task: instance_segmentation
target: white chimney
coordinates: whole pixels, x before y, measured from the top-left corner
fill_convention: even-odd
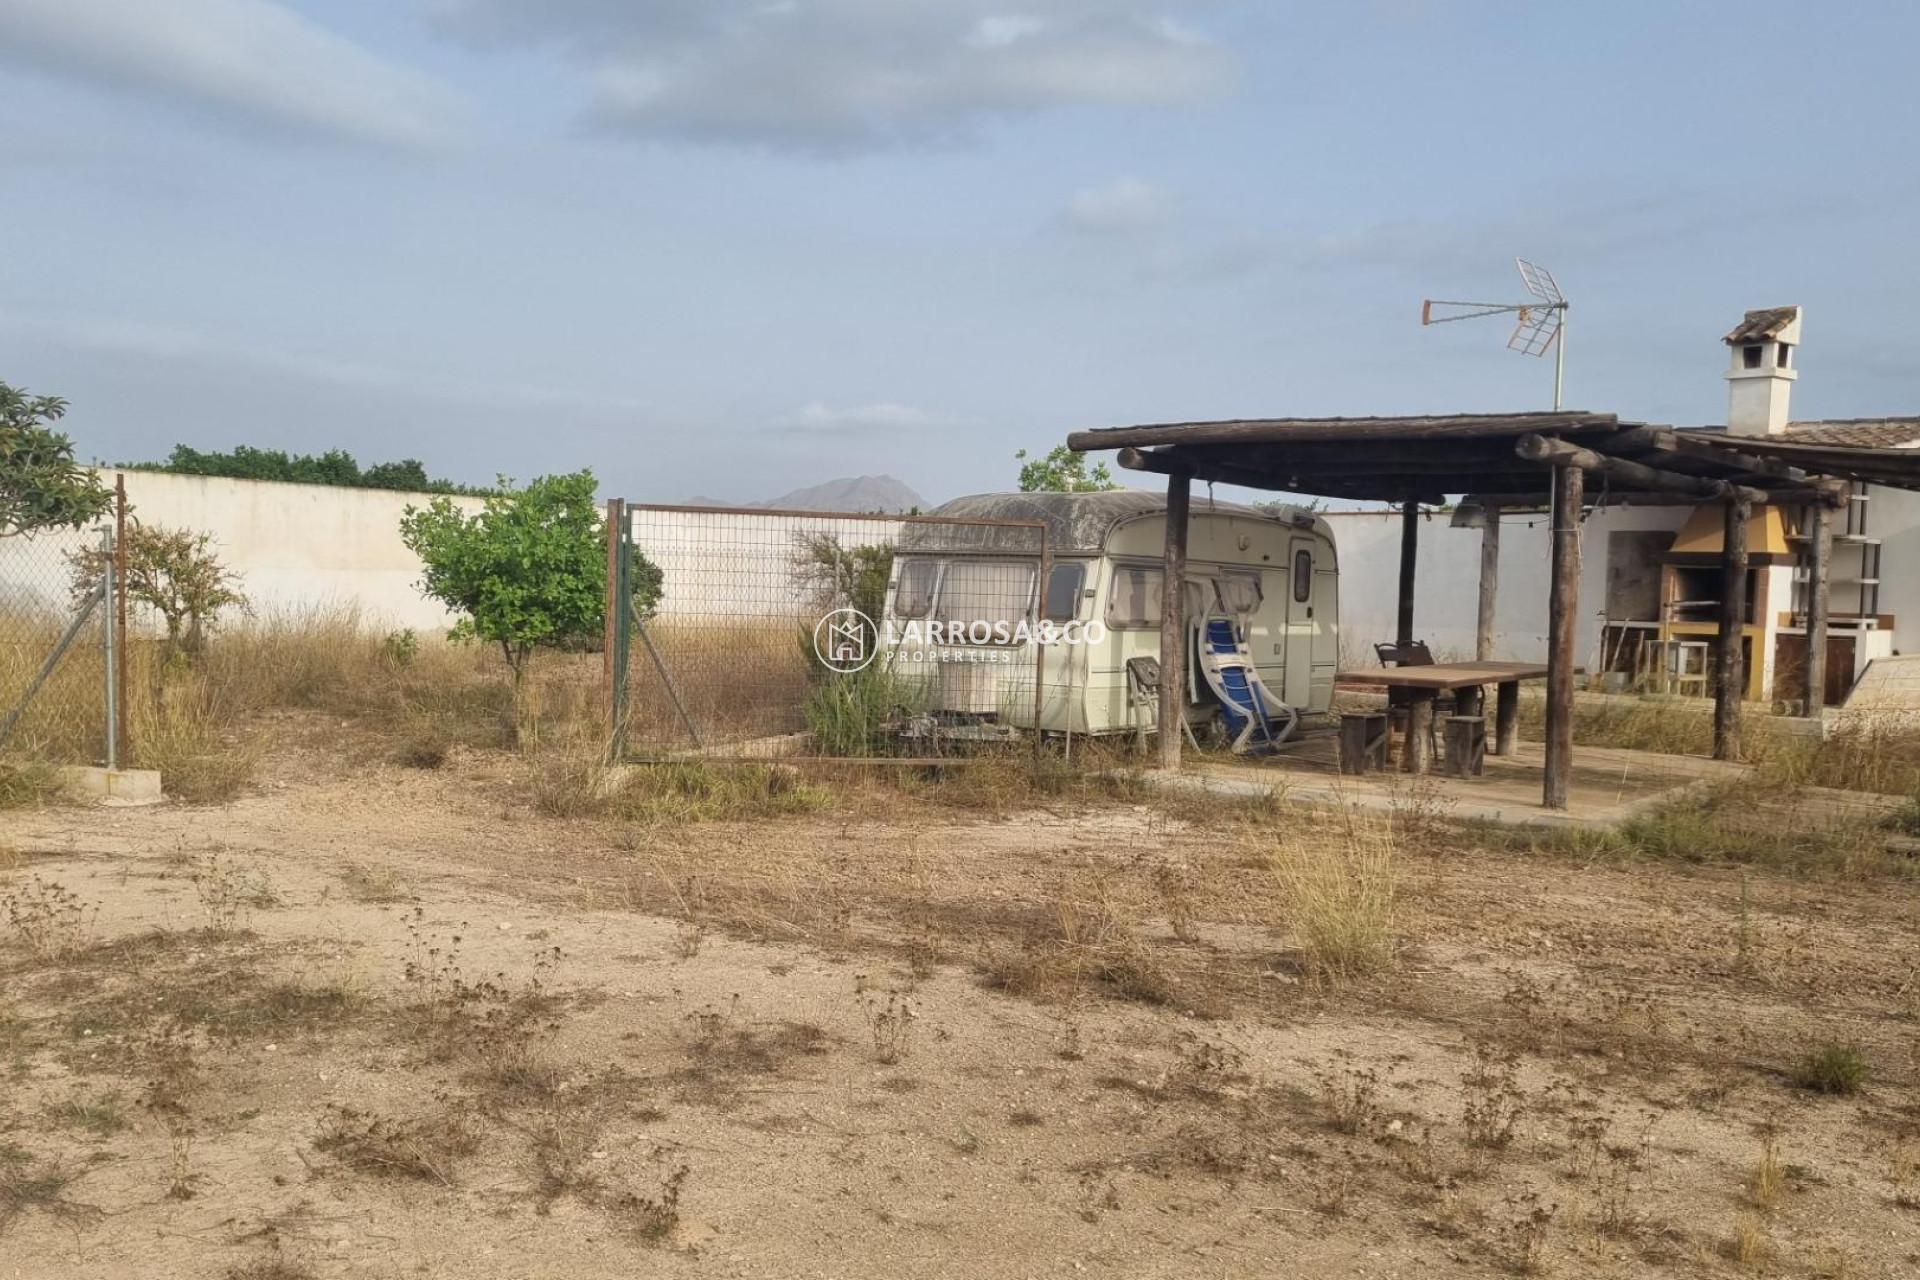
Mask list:
[[[1791,388],[1798,375],[1797,352],[1800,343],[1801,309],[1798,305],[1747,311],[1742,323],[1722,339],[1731,350],[1731,364],[1725,375],[1729,383],[1728,432],[1735,435],[1762,436],[1783,434],[1788,423]]]

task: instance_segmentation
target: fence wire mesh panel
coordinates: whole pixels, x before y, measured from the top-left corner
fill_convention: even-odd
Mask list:
[[[635,506],[617,517],[620,539],[613,589],[631,600],[609,667],[626,675],[615,696],[615,747],[636,758],[946,757],[1032,742],[1037,700],[1045,716],[1057,648],[1039,627],[1049,562],[1047,528],[1039,522],[949,520],[929,517]]]
[[[104,761],[107,749],[107,630],[111,604],[97,593],[99,555],[90,556],[87,569],[77,564],[74,553],[98,544],[98,534],[41,533],[0,537],[0,758],[29,758],[56,764],[86,764]]]

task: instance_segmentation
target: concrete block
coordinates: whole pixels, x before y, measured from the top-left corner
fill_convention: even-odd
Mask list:
[[[160,772],[153,770],[113,770],[92,766],[75,766],[62,769],[61,774],[64,785],[71,793],[121,805],[143,805],[160,803],[163,798]]]

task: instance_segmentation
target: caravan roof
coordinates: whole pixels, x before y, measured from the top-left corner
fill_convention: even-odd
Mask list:
[[[1165,511],[1164,494],[1124,489],[1076,493],[1034,492],[973,495],[952,499],[930,514],[962,520],[1036,522],[1046,524],[1050,549],[1054,555],[1099,555],[1106,549],[1108,537],[1119,524]],[[903,530],[899,549],[904,553],[998,552],[1007,554],[1036,553],[1038,548],[1032,529],[1001,525],[909,524]],[[1291,516],[1312,517],[1302,509],[1287,507],[1266,510],[1197,495],[1192,499],[1191,514],[1222,514],[1275,523],[1292,523]]]

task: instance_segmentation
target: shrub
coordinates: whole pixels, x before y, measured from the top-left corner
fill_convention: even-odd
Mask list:
[[[1793,1068],[1791,1079],[1796,1086],[1823,1094],[1845,1096],[1856,1094],[1870,1074],[1866,1060],[1855,1045],[1827,1042],[1808,1052]]]

